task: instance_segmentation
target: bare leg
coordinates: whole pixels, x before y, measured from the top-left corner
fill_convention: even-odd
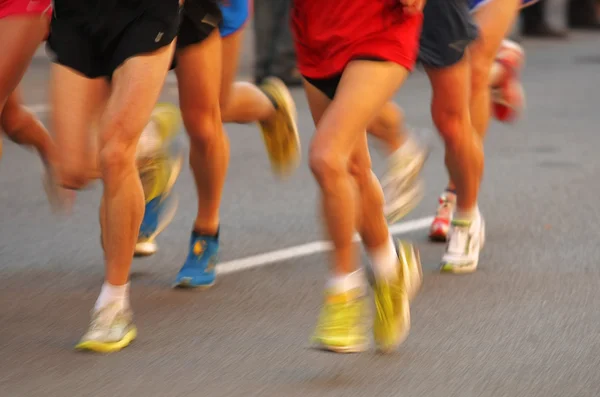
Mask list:
[[[91,80],[84,77],[70,69],[61,65],[53,64],[51,70],[51,77],[50,88],[53,110],[51,114],[51,123],[57,147],[57,170],[59,182],[62,186],[73,189],[82,189],[91,181],[100,177],[98,162],[97,126],[110,92],[107,81],[100,78]]]
[[[240,52],[244,30],[241,29],[236,32],[222,38],[222,80],[220,100],[221,112],[221,116],[224,123],[232,122],[239,123],[246,123],[266,120],[274,116],[276,111],[273,104],[265,94],[256,85],[245,82],[234,82],[237,72]]]
[[[334,99],[328,104],[322,93],[306,82],[305,88],[317,130],[311,145],[310,156],[310,166],[321,188],[323,213],[326,229],[334,245],[332,273],[327,294],[331,296],[342,295],[340,304],[333,303],[334,298],[326,300],[314,339],[323,347],[335,351],[358,351],[364,348],[366,340],[360,321],[364,304],[362,282],[358,264],[358,256],[352,240],[355,231],[359,231],[373,264],[376,280],[374,284],[377,313],[374,325],[375,341],[382,350],[389,351],[404,340],[410,327],[408,297],[403,271],[399,269],[396,253],[383,212],[383,194],[377,180],[372,173],[366,138],[366,128],[371,120],[402,83],[409,73],[401,67],[391,63],[364,61],[353,61],[345,69]],[[355,319],[343,324],[337,320],[345,311]],[[373,86],[382,88],[376,91],[372,90]]]
[[[471,83],[470,111],[473,127],[483,141],[489,125],[491,104],[490,99],[490,74],[497,53],[503,40],[508,33],[518,13],[521,0],[493,0],[484,4],[475,12],[474,17],[476,23],[479,27],[479,37],[470,45]]]
[[[219,33],[215,30],[210,37],[199,44],[187,47],[178,53],[178,66],[176,70],[179,84],[180,104],[184,123],[190,137],[190,163],[195,180],[198,196],[198,211],[194,224],[195,230],[204,234],[216,234],[220,222],[219,214],[222,192],[229,161],[229,142],[222,125],[219,104],[221,64],[220,41]]]
[[[106,280],[109,284],[117,286],[127,284],[131,264],[144,209],[144,195],[136,165],[136,152],[139,136],[150,118],[151,113],[161,91],[172,57],[174,43],[150,54],[131,58],[113,73],[112,92],[100,121],[100,163],[104,186],[103,203],[101,210],[101,225],[103,232],[106,269]]]
[[[37,48],[48,31],[48,23],[46,19],[42,18],[38,15],[29,15],[25,16],[11,16],[0,19],[0,34],[2,37],[2,55],[0,58],[0,114],[5,104],[12,92],[16,89],[24,74]]]
[[[21,145],[33,148],[37,151],[42,161],[46,164],[53,163],[55,158],[55,146],[48,132],[39,120],[23,106],[21,96],[17,88],[9,97],[5,105],[1,115],[1,122],[2,128],[8,137],[15,142]]]
[[[432,111],[433,120],[441,135],[444,140],[446,149],[446,165],[451,178],[456,184],[458,209],[465,211],[473,210],[476,206],[479,187],[483,171],[483,151],[481,140],[472,127],[469,112],[469,94],[470,78],[468,57],[466,57],[458,63],[449,67],[440,69],[426,68],[433,88]],[[458,90],[457,87],[466,87]]]

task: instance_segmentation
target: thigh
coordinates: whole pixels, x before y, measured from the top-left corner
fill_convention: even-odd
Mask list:
[[[317,132],[313,140],[313,147],[317,146],[324,150],[335,150],[343,156],[349,158],[358,141],[365,132],[369,123],[402,84],[408,75],[408,69],[391,62],[385,62],[361,60],[350,62],[343,73],[333,101],[322,116],[317,126]]]
[[[175,43],[172,43],[153,52],[129,58],[114,71],[111,84],[111,93],[104,112],[100,121],[100,149],[106,147],[107,143],[117,141],[122,145],[121,149],[129,150],[134,153],[140,136],[149,119],[161,92],[173,55]]]
[[[50,100],[51,106],[50,121],[57,149],[59,175],[66,187],[79,188],[83,187],[88,181],[84,180],[77,181],[70,179],[75,175],[84,175],[88,170],[96,168],[97,150],[97,132],[94,127],[97,122],[109,95],[109,87],[107,81],[101,78],[89,79],[73,69],[57,64],[52,64],[50,80]]]
[[[510,30],[517,16],[521,4],[521,0],[489,0],[474,10],[473,16],[476,23],[479,28],[479,38],[471,45],[471,57],[473,62],[484,61],[491,65],[494,59],[502,41]]]
[[[311,113],[315,126],[319,124],[321,118],[330,104],[335,94],[329,95],[327,94],[324,88],[314,84],[314,80],[311,82],[310,80],[304,79],[303,82],[305,92]]]
[[[192,115],[202,111],[213,110],[219,107],[219,99],[221,87],[221,64],[222,60],[221,49],[221,39],[218,30],[214,30],[206,40],[198,44],[189,46],[182,50],[178,51],[176,73],[178,81],[180,105],[185,122]]]
[[[431,83],[432,89],[432,115],[435,123],[438,121],[440,116],[448,116],[469,114],[470,78],[470,67],[468,57],[463,57],[463,59],[449,67],[441,68],[426,68],[427,73]]]
[[[0,57],[0,110],[11,93],[15,90],[23,76],[37,48],[47,33],[48,27],[48,20],[42,16],[33,14],[33,15],[10,16],[0,19],[0,37],[2,37],[2,54]]]
[[[221,89],[220,101],[223,109],[228,102],[231,89],[237,73],[241,46],[243,39],[243,30],[239,30],[222,38],[222,66]]]
[[[458,62],[463,58],[470,43],[477,38],[478,32],[470,14],[467,0],[428,0],[424,9],[424,18],[420,41],[419,60],[424,66],[440,68],[451,66]]]

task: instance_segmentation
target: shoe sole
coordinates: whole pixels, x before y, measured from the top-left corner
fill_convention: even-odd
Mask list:
[[[435,233],[433,234],[429,234],[429,240],[433,242],[443,243],[447,242],[447,232],[446,234],[440,233]]]
[[[313,345],[313,349],[320,351],[336,353],[343,354],[351,354],[360,353],[366,351],[369,347],[368,343],[362,345],[342,346],[338,346],[328,345],[321,343],[317,343]]]
[[[110,353],[117,352],[130,345],[137,337],[137,328],[133,327],[122,339],[116,342],[109,343],[105,343],[96,341],[85,341],[80,343],[75,346],[75,349],[79,351],[88,351],[100,353]]]
[[[192,279],[186,277],[173,284],[173,288],[176,289],[198,289],[203,290],[208,289],[215,285],[216,281],[216,280],[211,283],[212,284],[198,285],[194,285],[191,283]]]

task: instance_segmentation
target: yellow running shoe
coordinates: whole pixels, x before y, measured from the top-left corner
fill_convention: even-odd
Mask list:
[[[168,225],[174,217],[177,207],[178,201],[176,196],[172,194],[172,189],[182,168],[183,160],[183,152],[175,139],[177,135],[181,121],[181,116],[178,108],[170,104],[158,104],[153,111],[150,122],[142,134],[137,152],[138,168],[144,191],[145,199],[145,210],[135,249],[135,256],[144,256],[153,255],[158,249],[156,238]]]
[[[292,97],[284,83],[278,78],[271,77],[264,80],[260,87],[263,92],[274,102],[277,108],[275,116],[272,119],[259,122],[265,144],[273,172],[282,177],[287,176],[293,172],[299,164],[300,158],[300,141],[297,129],[297,116],[295,104]]]
[[[367,311],[366,300],[363,292],[359,289],[355,289],[341,293],[333,293],[331,290],[326,292],[325,300],[312,341],[318,347],[325,350],[341,353],[350,353],[361,352],[367,349],[369,342],[365,322],[365,316]]]
[[[182,120],[180,111],[178,107],[169,103],[158,103],[155,107],[151,116],[151,120],[155,121],[163,143],[167,143],[173,139],[177,134]]]
[[[140,175],[145,195],[145,210],[134,252],[135,256],[147,256],[155,254],[158,249],[156,238],[169,224],[175,215],[178,205],[178,199],[172,189],[182,168],[183,158],[181,151],[174,151],[152,158],[143,166],[139,168]]]
[[[117,352],[129,345],[137,336],[137,330],[132,321],[132,310],[120,308],[113,304],[105,307],[93,313],[91,325],[86,333],[75,347],[78,350],[105,353]]]
[[[420,290],[423,280],[422,268],[419,251],[412,243],[406,241],[398,240],[397,242],[399,259],[402,269],[403,274],[408,274],[408,277],[404,277],[406,284],[409,300],[412,301],[416,296]]]
[[[181,114],[179,109],[174,105],[166,103],[161,103],[156,105],[153,111],[149,122],[141,135],[138,143],[136,157],[141,160],[153,157],[161,153],[174,139],[178,134],[181,123]]]
[[[394,279],[390,280],[375,276],[373,281],[374,297],[376,310],[373,328],[375,342],[379,350],[385,353],[390,352],[397,348],[407,338],[410,328],[410,311],[408,287],[409,283],[407,279],[410,275],[405,271],[406,265],[399,257],[398,266],[398,277]]]

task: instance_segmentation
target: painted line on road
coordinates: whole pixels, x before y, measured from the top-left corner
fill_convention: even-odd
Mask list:
[[[30,105],[25,107],[31,112],[37,114],[41,114],[46,113],[48,112],[50,108],[49,105],[45,104],[33,104],[35,105]]]
[[[330,242],[324,241],[317,241],[309,243],[290,247],[244,258],[236,259],[231,261],[219,263],[217,267],[217,273],[221,275],[233,273],[242,271],[292,259],[329,251],[333,248]],[[390,227],[390,232],[394,235],[403,234],[419,230],[428,228],[433,220],[433,217],[427,217],[396,224]],[[357,234],[354,239],[356,241],[361,241]]]

